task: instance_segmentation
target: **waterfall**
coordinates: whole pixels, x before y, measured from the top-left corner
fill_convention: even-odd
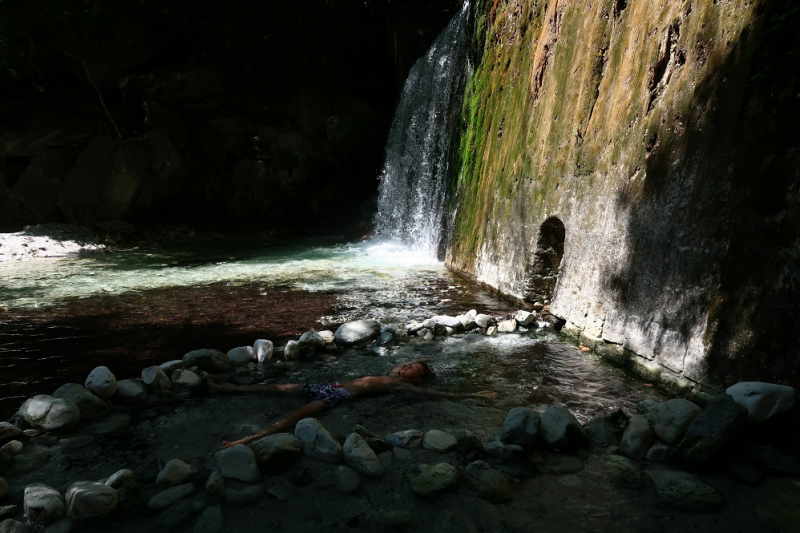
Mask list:
[[[415,250],[435,257],[441,254],[446,243],[447,207],[448,200],[452,141],[459,123],[467,66],[469,3],[465,2],[460,12],[456,14],[425,55],[418,60],[412,68],[404,86],[387,141],[385,162],[380,176],[378,210],[375,217],[376,237],[400,242]]]

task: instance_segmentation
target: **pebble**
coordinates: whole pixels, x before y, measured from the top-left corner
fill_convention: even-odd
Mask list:
[[[257,482],[261,477],[261,473],[257,466],[254,452],[248,447],[242,444],[239,444],[235,446],[221,450],[214,455],[222,475],[226,478],[238,480],[248,484]]]
[[[117,380],[113,373],[105,366],[98,366],[89,373],[83,387],[103,399],[109,399],[113,396],[117,389]]]
[[[488,327],[492,317],[490,315],[482,314],[475,315],[473,320],[478,327],[485,329]]]
[[[113,512],[116,508],[119,501],[117,491],[112,487],[102,483],[90,481],[79,481],[71,484],[66,493],[66,501],[67,515],[72,518],[88,518],[107,514]]]
[[[340,466],[336,468],[335,477],[335,487],[341,492],[347,494],[354,492],[360,485],[360,479],[356,471],[351,468],[344,466]]]
[[[654,443],[647,452],[645,458],[650,461],[655,462],[664,462],[668,459],[672,452],[672,448],[667,445],[660,443]]]
[[[637,489],[643,486],[644,482],[644,474],[638,464],[629,458],[619,455],[609,455],[604,457],[611,468],[612,478],[615,484],[623,487]]]
[[[190,495],[195,490],[195,486],[191,483],[185,484],[170,488],[155,494],[148,502],[148,507],[152,509],[165,509],[177,501]]]
[[[0,457],[4,456],[11,457],[16,457],[23,449],[23,443],[17,440],[12,440],[0,447]]]
[[[693,421],[675,450],[675,455],[687,462],[699,463],[709,458],[726,443],[735,437],[744,429],[748,419],[748,410],[728,395],[722,395],[710,401]]]
[[[433,429],[424,434],[423,448],[441,453],[447,453],[454,450],[458,443],[455,437],[443,431],[435,429]]]

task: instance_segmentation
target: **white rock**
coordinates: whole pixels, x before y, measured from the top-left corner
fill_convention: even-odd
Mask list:
[[[135,474],[132,470],[128,469],[121,469],[116,472],[105,481],[105,484],[110,487],[117,489],[127,480],[132,480],[135,478]]]
[[[431,319],[434,324],[439,324],[449,328],[458,329],[462,329],[462,323],[459,317],[455,317],[446,315],[436,315]]]
[[[74,383],[69,383],[62,386],[53,393],[53,397],[70,399],[78,406],[82,418],[90,418],[106,414],[110,411],[110,407],[105,401],[82,386]]]
[[[141,374],[142,380],[147,386],[154,390],[160,391],[161,390],[167,390],[171,388],[171,381],[159,366],[154,365],[143,369]]]
[[[536,318],[536,314],[523,310],[518,310],[514,317],[519,326],[527,326],[533,323],[535,324]]]
[[[166,375],[170,376],[172,372],[179,369],[183,369],[185,366],[183,360],[172,360],[161,364],[160,367]]]
[[[52,522],[65,515],[65,505],[61,494],[56,490],[46,485],[37,483],[26,486],[24,490],[24,511],[28,521],[36,523],[47,523]]]
[[[101,483],[89,481],[80,481],[72,484],[68,489],[66,493],[66,498],[67,516],[74,518],[86,518],[108,514],[116,509],[118,502],[118,495],[116,489],[110,486]]]
[[[300,350],[301,346],[299,342],[294,340],[289,340],[285,346],[283,351],[285,360],[298,360],[300,357]]]
[[[446,453],[455,449],[457,445],[457,440],[454,436],[437,429],[433,429],[424,434],[423,448],[442,453]]]
[[[215,458],[222,475],[226,478],[238,480],[249,484],[257,482],[260,478],[261,474],[256,463],[256,458],[254,452],[248,447],[242,444],[224,449],[215,454]]]
[[[474,318],[475,324],[479,327],[485,329],[487,328],[492,317],[490,315],[482,314],[477,314]]]
[[[84,385],[86,389],[103,399],[109,399],[113,396],[117,389],[117,380],[113,373],[105,366],[99,366],[92,370],[88,376]]]
[[[124,403],[138,403],[144,401],[147,395],[147,390],[146,386],[141,380],[135,379],[127,379],[117,382],[117,390],[112,401]]]
[[[256,356],[254,348],[250,346],[243,346],[241,347],[233,348],[226,353],[228,358],[234,366],[242,366],[256,360]]]
[[[424,436],[422,431],[411,429],[393,433],[386,435],[384,440],[393,447],[410,448],[420,447]]]
[[[187,369],[176,369],[172,375],[172,382],[173,386],[178,387],[192,388],[200,386],[202,384],[202,380],[199,375],[192,371]]]
[[[166,486],[174,486],[185,483],[194,472],[197,470],[192,466],[179,459],[173,459],[167,463],[157,476],[156,481],[158,484]]]
[[[486,330],[485,334],[488,336],[494,336],[497,334],[498,330],[497,326],[489,326]]]
[[[429,341],[433,340],[435,336],[433,331],[427,328],[423,328],[417,332],[417,335],[423,338],[424,340]]]
[[[28,424],[40,430],[47,431],[55,431],[67,428],[77,423],[80,418],[80,411],[77,406],[72,400],[60,398],[56,398],[46,395],[38,395],[25,401],[18,411]]]
[[[338,490],[343,493],[353,493],[360,485],[360,479],[356,471],[348,467],[343,466],[339,466],[336,470],[334,478],[335,480],[335,485]]]
[[[513,319],[508,319],[510,320],[505,320],[500,322],[497,327],[498,332],[505,333],[512,333],[516,331],[518,326],[517,321]]]
[[[359,320],[342,324],[335,333],[336,344],[346,347],[360,347],[365,346],[377,338],[380,332],[380,323],[373,320]]]
[[[259,339],[254,342],[253,349],[256,355],[257,361],[260,363],[265,363],[269,362],[272,358],[274,351],[274,346],[272,341],[264,339]]]
[[[796,402],[796,391],[793,387],[762,382],[741,382],[729,387],[726,391],[736,402],[748,409],[748,421],[753,422],[762,422],[771,418],[778,414],[792,409]]]
[[[364,474],[376,477],[383,475],[384,469],[377,456],[374,451],[370,448],[365,439],[356,433],[351,433],[347,438],[343,447],[343,453],[345,461],[356,470]]]
[[[180,499],[186,497],[194,491],[195,487],[191,482],[186,484],[167,489],[158,493],[151,497],[148,503],[148,507],[152,509],[163,509],[168,507]]]
[[[295,428],[295,436],[302,442],[304,453],[310,457],[324,462],[335,463],[339,462],[342,458],[342,447],[330,434],[318,420],[314,418],[307,418],[298,422]]]
[[[0,521],[0,533],[28,533],[29,531],[28,527],[24,523],[11,519],[8,519]]]

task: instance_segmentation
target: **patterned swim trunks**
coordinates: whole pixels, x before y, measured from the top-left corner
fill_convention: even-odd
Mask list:
[[[350,399],[351,395],[343,387],[339,382],[333,382],[328,384],[322,384],[312,383],[303,385],[301,391],[307,396],[311,398],[323,401],[329,409]]]

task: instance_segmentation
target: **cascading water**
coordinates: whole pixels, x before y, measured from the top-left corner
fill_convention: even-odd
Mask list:
[[[467,67],[469,5],[467,1],[435,41],[427,53],[414,64],[406,81],[388,138],[385,161],[380,178],[378,209],[375,219],[376,237],[400,242],[417,251],[433,257],[440,255],[444,247],[451,147],[460,114]]]

